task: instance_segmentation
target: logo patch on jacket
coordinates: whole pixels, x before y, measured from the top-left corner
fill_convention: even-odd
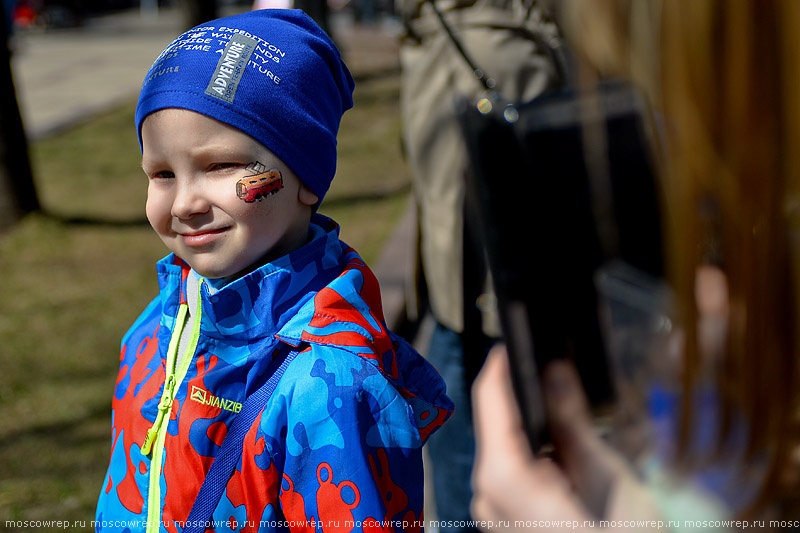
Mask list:
[[[242,404],[229,399],[218,397],[212,394],[206,390],[196,386],[192,386],[192,389],[190,399],[201,404],[219,408],[228,411],[235,413],[239,413],[242,408]]]

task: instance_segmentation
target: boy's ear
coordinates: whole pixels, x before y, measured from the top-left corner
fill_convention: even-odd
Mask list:
[[[305,205],[312,206],[316,205],[320,198],[309,188],[305,184],[301,182],[298,194],[298,198],[301,203]]]

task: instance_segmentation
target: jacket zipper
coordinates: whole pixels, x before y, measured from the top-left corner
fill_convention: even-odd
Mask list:
[[[197,308],[190,339],[179,365],[177,364],[178,358],[179,340],[185,327],[189,308],[186,303],[180,305],[167,353],[165,382],[162,394],[158,406],[158,412],[152,427],[148,431],[142,446],[142,455],[148,455],[152,454],[149,481],[147,533],[160,531],[161,519],[161,507],[160,480],[162,472],[163,455],[170,413],[176,392],[186,375],[195,351],[199,336],[202,313],[201,296],[202,290],[198,290]]]

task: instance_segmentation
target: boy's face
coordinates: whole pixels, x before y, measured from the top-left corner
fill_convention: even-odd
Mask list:
[[[283,162],[265,147],[241,131],[193,111],[171,108],[155,112],[146,118],[142,126],[143,168],[149,179],[146,213],[150,224],[168,248],[203,276],[209,278],[236,278],[303,245],[307,236],[312,207],[318,199]],[[257,201],[237,195],[237,181],[255,173],[245,167],[255,163],[264,170],[278,169],[282,178],[282,186],[272,187],[275,192]]]

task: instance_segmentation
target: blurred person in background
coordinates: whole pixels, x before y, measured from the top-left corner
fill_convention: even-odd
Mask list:
[[[472,511],[475,518],[514,528],[529,521],[574,522],[586,530],[608,526],[645,531],[658,525],[633,520],[661,520],[674,531],[734,529],[757,526],[764,529],[800,530],[800,260],[800,150],[800,5],[797,1],[659,0],[560,1],[558,18],[589,75],[628,77],[644,91],[663,120],[661,173],[666,221],[669,284],[674,295],[679,347],[674,379],[675,397],[653,420],[669,420],[650,453],[647,468],[624,457],[597,434],[572,365],[557,361],[543,371],[542,386],[557,460],[535,457],[523,436],[519,412],[509,385],[509,363],[501,346],[491,354],[473,390],[477,446]]]
[[[425,354],[442,375],[457,409],[445,428],[429,445],[437,514],[443,533],[455,532],[465,528],[447,526],[469,520],[470,476],[475,453],[469,390],[490,345],[500,332],[481,252],[476,248],[464,216],[464,180],[469,158],[458,120],[457,105],[460,98],[476,99],[484,90],[437,18],[432,0],[403,0],[397,5],[405,27],[401,42],[401,116],[403,123],[403,144],[412,176],[419,234],[413,248],[416,264],[407,281],[410,316],[418,316],[428,307],[436,323]],[[493,66],[491,74],[499,89],[510,98],[531,99],[553,85],[555,78],[553,66],[537,40],[555,29],[537,0],[436,0],[436,6],[477,64]]]

